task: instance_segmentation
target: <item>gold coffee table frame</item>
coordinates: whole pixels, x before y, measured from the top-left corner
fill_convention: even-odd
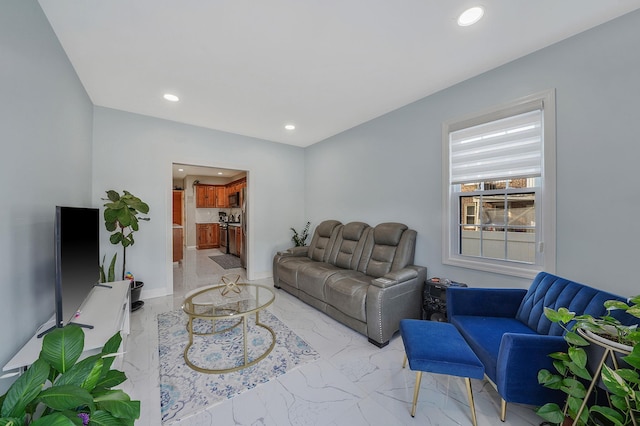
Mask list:
[[[268,326],[260,322],[259,312],[273,303],[275,296],[274,290],[267,286],[233,282],[233,291],[229,291],[228,282],[223,284],[205,287],[195,292],[185,299],[183,306],[183,310],[188,316],[187,330],[189,335],[189,341],[184,350],[184,358],[187,365],[196,371],[209,374],[215,374],[228,373],[250,367],[265,358],[275,346],[276,338],[274,331]],[[222,333],[230,330],[242,324],[243,351],[244,359],[243,364],[232,368],[210,369],[196,365],[188,358],[188,351],[192,347],[194,336],[209,336]],[[269,331],[272,337],[272,343],[262,354],[253,360],[249,360],[247,349],[247,317],[254,313],[256,325]],[[209,320],[212,324],[212,333],[199,333],[193,331],[193,323],[195,319]],[[215,330],[215,320],[238,318],[237,322],[223,329]]]

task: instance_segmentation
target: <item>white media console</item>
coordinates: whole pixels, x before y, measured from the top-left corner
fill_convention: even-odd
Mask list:
[[[126,339],[129,333],[130,305],[130,281],[126,280],[107,283],[104,284],[111,287],[96,286],[92,289],[80,308],[77,316],[72,322],[94,326],[91,328],[83,328],[85,336],[83,358],[100,352],[104,345],[116,332],[120,331],[123,339],[120,352],[124,352],[126,345]],[[3,368],[3,372],[17,369],[24,370],[37,359],[41,351],[43,338],[38,338],[38,331]],[[116,366],[122,359],[120,355],[114,364]]]

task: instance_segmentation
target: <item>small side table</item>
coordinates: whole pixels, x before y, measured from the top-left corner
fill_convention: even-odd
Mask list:
[[[573,425],[575,426],[586,406],[588,399],[596,384],[601,376],[602,369],[608,357],[610,359],[615,369],[619,369],[616,353],[626,355],[630,354],[630,351],[607,343],[606,344],[605,339],[596,339],[581,329],[577,329],[578,334],[591,344],[598,346],[604,349],[603,355],[599,362],[593,375],[593,378],[588,388],[582,404],[576,415],[576,420],[574,420]],[[638,426],[635,419],[632,415],[631,419],[634,426]]]

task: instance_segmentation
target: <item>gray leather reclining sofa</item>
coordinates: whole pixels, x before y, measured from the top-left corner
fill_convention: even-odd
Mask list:
[[[342,323],[368,337],[370,342],[380,347],[387,345],[393,334],[399,330],[399,321],[404,318],[421,318],[422,293],[427,271],[425,267],[413,265],[417,232],[400,223],[383,223],[373,227],[361,222],[352,222],[344,225],[335,220],[327,220],[317,226],[309,246],[292,248],[276,255],[273,261],[274,287],[283,289]]]

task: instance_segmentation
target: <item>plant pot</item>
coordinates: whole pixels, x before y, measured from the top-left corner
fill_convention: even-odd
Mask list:
[[[140,298],[143,285],[144,287],[144,282],[140,281],[131,281],[131,313],[139,309],[144,305],[144,301],[141,301]]]
[[[596,342],[598,342],[606,347],[609,347],[618,352],[629,353],[633,350],[633,347],[628,345],[623,344],[592,332],[589,330],[584,330],[585,334],[591,339]],[[608,330],[612,336],[615,336],[615,330],[610,327],[605,326]]]

